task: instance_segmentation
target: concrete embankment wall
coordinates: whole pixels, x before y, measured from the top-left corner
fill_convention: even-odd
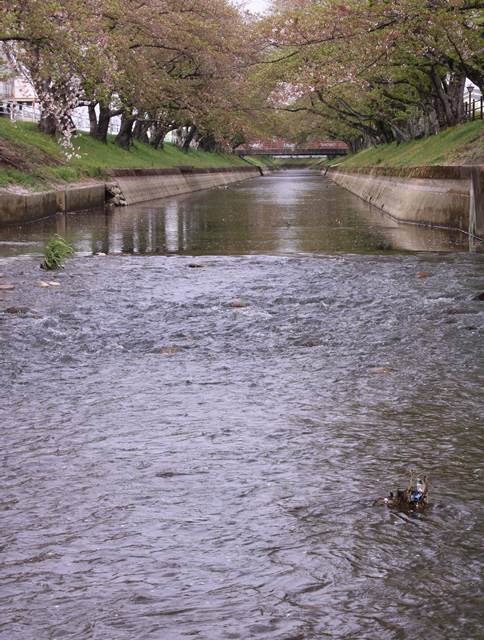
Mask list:
[[[88,183],[70,185],[65,187],[43,192],[20,194],[5,192],[0,194],[0,224],[10,224],[31,221],[44,218],[59,212],[68,212],[96,208],[104,206],[106,198],[106,186],[104,182],[92,182]]]
[[[106,171],[104,180],[72,185],[43,192],[23,194],[4,192],[0,194],[0,224],[11,224],[37,220],[62,212],[74,212],[102,207],[111,198],[113,187],[122,195],[125,204],[132,204],[191,192],[241,181],[261,175],[261,171],[256,167],[240,167],[209,169],[197,169],[192,167],[167,169],[122,169]]]
[[[262,175],[258,167],[239,167],[216,169],[203,169],[188,167],[183,167],[172,169],[154,169],[112,170],[106,173],[119,189],[119,194],[117,198],[117,203],[128,204],[133,204],[225,185]]]
[[[484,233],[484,167],[432,166],[413,168],[388,168],[332,169],[325,172],[333,181],[382,210],[400,222],[457,229],[482,237]]]

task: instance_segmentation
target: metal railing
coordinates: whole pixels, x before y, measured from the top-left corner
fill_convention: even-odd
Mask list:
[[[471,100],[464,102],[464,112],[465,120],[471,121],[484,118],[483,106],[484,98],[482,95],[480,98]]]

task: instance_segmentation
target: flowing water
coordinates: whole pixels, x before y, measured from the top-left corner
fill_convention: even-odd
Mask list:
[[[353,196],[311,173],[290,172],[200,194],[111,212],[66,216],[0,231],[0,283],[15,283],[15,291],[0,291],[2,473],[0,579],[0,639],[5,640],[174,640],[196,637],[205,640],[478,639],[483,637],[483,366],[484,303],[475,297],[484,290],[484,254],[467,252],[466,236],[398,225]],[[413,518],[372,504],[375,498],[406,482],[411,467],[431,476],[430,508]],[[59,275],[41,273],[36,252],[56,229],[73,239],[79,252]],[[39,279],[60,284],[40,289]]]

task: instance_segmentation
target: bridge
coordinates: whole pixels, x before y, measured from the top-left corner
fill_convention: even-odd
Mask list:
[[[305,157],[326,156],[331,157],[347,155],[349,149],[348,145],[341,141],[328,140],[316,142],[312,142],[305,145],[298,145],[279,140],[265,141],[258,140],[249,144],[240,146],[236,151],[241,157],[248,156],[258,156],[289,157]]]

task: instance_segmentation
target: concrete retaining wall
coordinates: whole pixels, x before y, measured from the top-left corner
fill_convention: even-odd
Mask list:
[[[402,169],[398,168],[365,168],[354,170],[331,169],[326,173],[333,181],[402,222],[457,229],[480,236],[484,235],[484,200],[483,196],[484,170],[480,167],[426,167]]]
[[[78,211],[104,206],[106,189],[104,182],[97,183],[79,184],[44,192],[24,194],[16,194],[5,192],[0,194],[0,224],[10,224],[31,221],[44,218],[59,212]]]
[[[122,169],[105,171],[106,181],[76,184],[50,191],[28,194],[0,193],[0,224],[11,224],[37,220],[62,212],[73,212],[103,207],[106,201],[107,193],[114,186],[119,188],[127,205],[191,192],[244,180],[262,175],[257,167],[243,166],[217,169],[197,169],[190,167],[167,169]]]
[[[262,175],[257,167],[243,166],[230,168],[212,169],[202,169],[190,167],[182,167],[174,169],[154,169],[111,170],[105,173],[120,189],[122,202],[128,205],[177,195],[215,187],[240,181]]]

